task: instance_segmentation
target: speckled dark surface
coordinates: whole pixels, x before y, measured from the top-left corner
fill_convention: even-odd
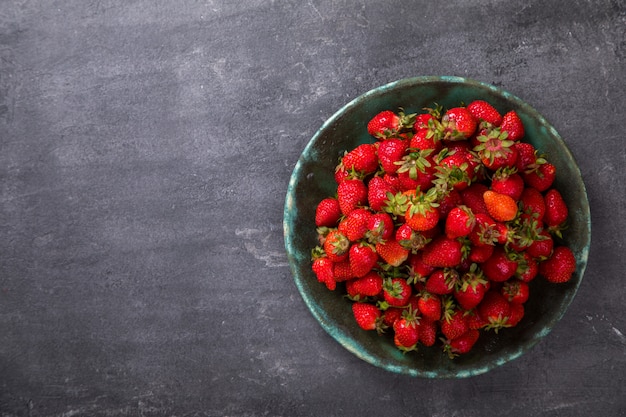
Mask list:
[[[0,416],[355,416],[381,414],[404,416],[626,416],[626,324],[623,299],[626,295],[625,219],[626,6],[623,1],[459,1],[441,2],[249,1],[8,1],[0,4]],[[591,205],[593,237],[585,278],[567,314],[549,335],[523,357],[483,375],[461,380],[427,380],[394,374],[365,363],[340,346],[318,324],[299,295],[289,269],[282,234],[283,203],[292,169],[311,136],[339,107],[372,88],[405,77],[441,74],[468,77],[500,86],[531,104],[558,130],[579,163]]]

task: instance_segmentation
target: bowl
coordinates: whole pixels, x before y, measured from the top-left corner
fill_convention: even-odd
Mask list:
[[[474,80],[449,76],[428,76],[400,80],[374,89],[349,102],[328,119],[314,135],[306,146],[295,166],[289,183],[284,206],[284,240],[289,263],[297,289],[314,317],[330,336],[352,353],[366,362],[395,373],[428,378],[462,378],[484,373],[521,356],[545,337],[563,316],[579,288],[587,262],[591,233],[589,205],[581,173],[571,153],[555,129],[534,109],[519,98],[497,87]],[[570,281],[564,284],[551,284],[539,277],[531,282],[531,297],[525,305],[526,314],[518,326],[483,334],[470,352],[451,360],[440,347],[419,347],[418,351],[404,354],[395,347],[390,337],[380,336],[375,331],[364,331],[357,326],[351,311],[351,304],[339,290],[330,291],[317,280],[311,269],[311,249],[318,243],[314,219],[316,206],[321,199],[336,193],[336,186],[333,173],[340,155],[360,144],[374,141],[366,129],[367,122],[380,111],[404,109],[406,114],[418,112],[437,103],[448,109],[476,99],[487,100],[503,113],[514,109],[523,121],[526,133],[524,139],[540,150],[557,169],[557,178],[554,185],[561,193],[569,209],[569,227],[564,233],[564,243],[572,249],[577,261],[577,269]]]

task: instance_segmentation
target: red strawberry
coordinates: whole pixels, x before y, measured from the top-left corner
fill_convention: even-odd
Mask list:
[[[526,187],[523,191],[520,200],[520,210],[524,213],[531,216],[536,220],[540,222],[543,221],[546,209],[545,205],[545,201],[543,196],[537,189],[530,187]]]
[[[312,269],[317,278],[318,282],[324,283],[329,290],[334,290],[336,286],[336,282],[334,278],[333,269],[333,262],[327,257],[321,255],[322,251],[318,246],[318,253],[317,257],[314,253],[314,257],[312,265]]]
[[[376,251],[381,258],[388,264],[392,266],[397,267],[403,264],[407,259],[409,254],[409,250],[405,248],[393,238],[391,238],[383,242],[376,243]]]
[[[426,290],[421,292],[418,299],[418,308],[423,318],[433,321],[437,321],[441,318],[442,310],[442,306],[440,297],[436,294],[431,293]]]
[[[340,282],[352,280],[354,277],[350,264],[349,259],[346,259],[341,261],[333,263],[333,272],[334,278],[336,282]]]
[[[368,133],[373,136],[379,138],[389,137],[397,132],[401,126],[401,117],[390,110],[386,110],[377,114],[368,122],[367,129]]]
[[[383,285],[383,279],[376,271],[371,271],[362,277],[353,279],[346,282],[346,290],[350,298],[354,300],[362,300],[368,297],[375,297],[381,294]]]
[[[346,179],[338,185],[337,190],[338,200],[342,214],[347,215],[353,210],[360,206],[367,204],[368,191],[366,186],[361,179]]]
[[[412,151],[404,156],[397,172],[401,190],[414,190],[419,187],[423,192],[432,186],[431,182],[435,177],[435,164],[432,151],[431,149]]]
[[[339,224],[338,228],[351,242],[355,242],[364,238],[366,233],[368,230],[368,224],[370,219],[373,215],[367,208],[356,208],[349,213]]]
[[[465,315],[465,311],[456,307],[451,307],[449,306],[444,313],[443,317],[440,322],[441,331],[447,339],[452,340],[462,335],[469,330],[468,320]]]
[[[516,260],[510,258],[503,247],[498,245],[494,249],[493,255],[480,265],[484,275],[489,280],[495,282],[504,282],[513,276],[517,270],[518,264]]]
[[[479,338],[480,334],[479,330],[472,329],[468,329],[464,334],[452,340],[447,341],[444,345],[444,350],[448,355],[451,358],[470,352],[473,347]]]
[[[372,144],[361,144],[344,155],[342,159],[341,164],[345,170],[360,173],[364,175],[368,175],[374,173],[379,167],[378,157],[376,147]]]
[[[510,196],[505,194],[501,194],[491,190],[488,190],[482,195],[488,212],[494,220],[505,222],[512,220],[516,217],[518,210],[517,202]]]
[[[419,340],[419,331],[418,320],[414,315],[405,313],[400,319],[396,320],[393,326],[394,336],[394,345],[404,352],[416,350],[416,346]]]
[[[517,325],[525,315],[525,311],[524,304],[518,303],[511,303],[510,306],[510,311],[509,318],[507,322],[508,327],[513,327]]]
[[[382,329],[381,325],[382,323],[382,314],[379,308],[373,304],[361,302],[356,302],[352,304],[352,309],[354,317],[359,327],[364,330],[377,330],[381,333]]]
[[[456,207],[463,205],[462,197],[460,192],[452,188],[439,199],[439,207],[438,207],[441,219],[447,217],[451,210]]]
[[[428,128],[431,120],[434,118],[433,114],[429,112],[430,113],[425,113],[417,114],[415,118],[414,128],[414,132],[416,133],[420,130],[423,130]]]
[[[455,107],[446,111],[441,120],[441,124],[444,129],[444,134],[443,139],[448,140],[464,140],[470,138],[476,130],[477,126],[477,121],[467,108],[463,107]]]
[[[468,312],[467,312],[466,316],[468,324],[469,329],[477,329],[475,330],[481,329],[486,326],[487,326],[488,322],[482,319],[479,314],[477,310],[478,309],[474,309]]]
[[[553,188],[545,192],[544,198],[546,209],[544,220],[545,224],[552,230],[557,230],[562,226],[567,219],[568,215],[568,207],[559,191]]]
[[[473,148],[478,155],[485,167],[493,171],[503,167],[514,167],[518,156],[517,149],[513,146],[514,142],[508,138],[508,134],[497,128],[484,135],[477,136],[478,145]]]
[[[541,164],[535,169],[529,172],[525,171],[522,175],[527,186],[533,187],[534,188],[541,192],[548,190],[552,185],[556,176],[556,167],[547,161],[546,163]]]
[[[525,132],[524,128],[523,123],[516,111],[512,110],[503,115],[502,121],[500,125],[501,131],[507,132],[509,140],[517,141],[524,137]]]
[[[336,227],[340,217],[341,217],[341,212],[338,200],[334,198],[328,198],[323,199],[316,208],[315,223],[317,227]]]
[[[331,229],[326,236],[323,244],[323,248],[326,255],[332,262],[339,262],[343,260],[347,259],[350,247],[350,243],[346,236],[337,229]]]
[[[554,241],[551,234],[547,230],[543,230],[538,233],[538,238],[533,240],[530,246],[526,249],[526,253],[533,258],[541,260],[545,260],[551,255],[554,245]]]
[[[520,199],[522,193],[525,187],[524,181],[520,174],[517,173],[515,168],[500,168],[492,176],[492,180],[490,188],[494,191],[503,194],[508,195],[516,201]]]
[[[365,236],[370,243],[377,244],[393,238],[395,231],[395,226],[392,217],[388,213],[382,212],[377,212],[369,217],[366,227],[367,229]]]
[[[423,261],[431,266],[443,268],[448,267],[454,267],[460,264],[462,259],[462,244],[457,240],[448,238],[444,236],[439,236],[423,248]]]
[[[431,229],[436,226],[439,220],[439,213],[437,209],[438,203],[435,202],[436,196],[435,189],[433,188],[426,193],[418,192],[410,199],[405,214],[404,213],[406,222],[413,230],[420,231],[426,231]]]
[[[419,322],[419,337],[418,339],[421,344],[425,346],[432,346],[436,343],[438,328],[438,321],[434,321],[429,319],[425,317],[422,317]]]
[[[470,271],[466,272],[456,284],[454,292],[454,296],[459,306],[466,310],[471,310],[477,306],[482,300],[488,288],[488,281],[485,280],[481,271],[477,268],[476,264],[473,264]]]
[[[475,177],[475,162],[472,161],[473,155],[466,151],[459,150],[442,158],[437,167],[436,165],[436,171],[434,183],[440,188],[446,190],[455,189],[459,191],[466,189]]]
[[[405,279],[397,277],[395,278],[387,278],[383,284],[383,296],[388,305],[394,307],[402,307],[407,305],[412,294],[412,289]]]
[[[438,295],[446,295],[452,293],[459,279],[459,274],[455,269],[449,268],[437,269],[430,274],[426,281],[425,288],[430,293]]]
[[[490,290],[485,295],[482,301],[477,308],[480,316],[489,323],[485,327],[487,330],[492,329],[498,332],[498,330],[504,327],[508,327],[508,321],[510,314],[510,304],[500,292],[496,290]]]
[[[472,184],[467,188],[460,191],[461,196],[463,204],[469,207],[475,215],[479,213],[483,213],[488,214],[488,213],[483,197],[484,192],[488,190],[488,187],[484,184],[477,182]]]
[[[502,295],[506,298],[509,303],[519,303],[523,304],[528,300],[529,294],[529,286],[526,282],[519,280],[512,279],[514,280],[509,280],[503,283],[501,290]]]
[[[407,264],[410,278],[412,282],[425,282],[427,278],[434,272],[436,268],[424,263],[422,253],[423,252],[419,251],[408,256]]]
[[[395,240],[401,245],[405,248],[409,250],[413,253],[416,253],[429,243],[431,239],[427,237],[422,233],[413,230],[408,224],[404,223],[396,229],[395,236]]]
[[[399,168],[403,164],[402,159],[405,155],[409,144],[407,140],[396,138],[391,138],[386,140],[381,141],[378,147],[378,158],[383,169],[387,173],[391,174],[396,173]]]
[[[494,246],[490,245],[481,244],[481,245],[470,245],[470,251],[468,255],[468,261],[476,263],[481,263],[485,261],[493,254]]]
[[[531,281],[535,278],[538,273],[538,265],[537,261],[530,256],[527,252],[524,252],[518,261],[518,267],[515,274],[515,277],[520,280],[527,283]]]
[[[394,195],[398,192],[396,188],[379,176],[374,176],[369,180],[367,187],[367,200],[370,207],[374,212],[382,212],[389,199],[389,195]]]
[[[576,269],[576,259],[572,251],[566,246],[557,246],[554,249],[551,257],[539,264],[539,273],[552,283],[564,283],[569,281]]]
[[[467,106],[468,110],[476,120],[487,122],[491,125],[495,126],[499,126],[502,121],[502,116],[491,104],[486,101],[482,100],[476,100],[472,102]]]
[[[476,246],[494,245],[499,241],[500,233],[496,221],[491,218],[489,214],[479,213],[475,215],[476,223],[473,231],[469,236],[471,243]]]
[[[362,277],[372,270],[372,269],[376,264],[378,260],[378,255],[371,245],[364,243],[350,245],[349,254],[349,260],[352,273],[355,277]]]
[[[388,327],[393,327],[394,323],[401,318],[404,310],[403,308],[395,307],[387,307],[383,312],[383,324]]]
[[[518,153],[518,157],[516,161],[515,167],[519,173],[523,173],[527,170],[531,170],[539,164],[547,162],[537,154],[537,151],[533,145],[527,142],[515,142],[513,146],[515,147]]]
[[[409,145],[410,149],[427,150],[432,150],[433,154],[439,152],[443,147],[442,143],[435,135],[429,134],[430,130],[426,128],[417,130],[414,135],[411,139]]]
[[[450,239],[454,239],[460,237],[464,237],[470,234],[476,223],[475,217],[471,210],[466,206],[461,205],[451,209],[445,221],[445,234]]]

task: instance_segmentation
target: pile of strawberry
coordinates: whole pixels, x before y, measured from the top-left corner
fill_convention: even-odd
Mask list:
[[[517,325],[524,315],[524,306],[529,296],[529,282],[539,276],[555,284],[569,281],[576,267],[575,256],[561,240],[569,210],[559,191],[553,187],[556,169],[532,144],[523,141],[524,125],[513,109],[503,115],[487,101],[477,100],[468,104],[446,110],[439,106],[419,114],[406,114],[402,111],[383,110],[369,121],[367,128],[374,140],[346,152],[336,167],[337,194],[318,203],[315,220],[320,244],[313,249],[312,268],[318,280],[331,291],[341,286],[350,300],[356,323],[363,329],[391,333],[396,346],[405,352],[440,343],[450,357],[469,352],[483,331],[493,331]]]

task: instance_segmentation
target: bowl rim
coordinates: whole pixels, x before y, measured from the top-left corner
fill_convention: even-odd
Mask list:
[[[290,177],[283,212],[283,236],[289,264],[296,286],[308,309],[326,332],[346,349],[359,358],[373,365],[394,373],[427,378],[464,378],[479,375],[520,357],[534,346],[549,333],[566,312],[578,291],[586,269],[591,241],[591,218],[587,192],[579,166],[565,142],[553,126],[535,109],[515,95],[497,86],[473,79],[456,76],[435,76],[429,75],[404,78],[373,88],[347,102],[324,121],[307,143],[299,157]],[[554,314],[535,332],[530,340],[514,347],[508,354],[495,358],[482,366],[469,369],[460,369],[452,371],[429,371],[381,360],[379,357],[359,348],[353,337],[338,327],[331,326],[332,318],[328,316],[327,312],[317,307],[313,296],[305,290],[301,277],[297,269],[292,237],[291,225],[295,193],[305,161],[304,156],[309,154],[325,131],[347,112],[369,98],[378,95],[383,95],[392,90],[409,86],[433,84],[433,83],[471,86],[481,89],[485,89],[514,103],[519,108],[530,114],[550,130],[549,134],[559,142],[568,159],[575,162],[574,166],[584,199],[582,203],[583,214],[586,219],[586,240],[578,259],[577,268],[578,279],[558,313]]]

